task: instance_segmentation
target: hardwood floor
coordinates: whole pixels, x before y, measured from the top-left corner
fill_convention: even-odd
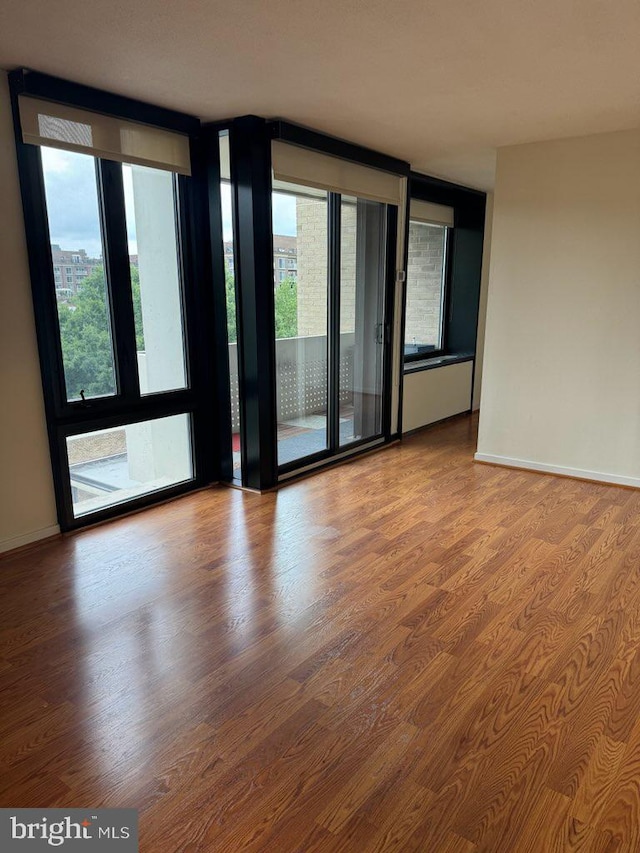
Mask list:
[[[128,806],[140,809],[141,850],[288,853],[402,851],[429,853],[586,851],[640,851],[640,492],[474,464],[475,421],[462,419],[409,438],[401,445],[262,496],[215,488],[0,562],[0,806]]]

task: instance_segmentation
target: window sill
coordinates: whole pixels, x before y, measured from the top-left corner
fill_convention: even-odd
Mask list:
[[[419,360],[404,362],[404,372],[405,374],[428,370],[463,362],[474,360],[474,353],[457,353],[426,358]]]

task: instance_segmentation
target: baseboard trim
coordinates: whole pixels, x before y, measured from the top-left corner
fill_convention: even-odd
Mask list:
[[[610,485],[621,486],[629,488],[640,489],[640,478],[630,477],[561,466],[552,465],[514,458],[477,452],[474,456],[474,460],[478,462],[512,468],[532,471],[539,473],[549,474]]]
[[[5,556],[29,546],[41,543],[44,540],[60,536],[60,529],[58,525],[54,525],[49,527],[43,528],[21,536],[11,538],[0,542],[0,555]]]

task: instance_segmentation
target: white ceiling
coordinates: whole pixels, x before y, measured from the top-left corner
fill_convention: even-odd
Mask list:
[[[249,113],[270,117],[282,117],[409,160],[415,169],[486,189],[492,187],[496,147],[530,141],[624,129],[640,125],[640,0],[335,0],[43,0],[2,0],[0,11],[0,66],[6,69],[23,66],[198,115],[206,121]]]

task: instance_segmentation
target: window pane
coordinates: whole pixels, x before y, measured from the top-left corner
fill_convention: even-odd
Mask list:
[[[104,270],[95,159],[87,155],[42,147],[41,151],[52,257],[67,399],[71,401],[87,398],[113,395],[117,393],[110,313]]]
[[[386,206],[380,203],[342,196],[341,208],[340,352],[339,377],[339,440],[341,446],[355,441],[380,435],[382,431],[382,399],[383,383],[386,220]]]
[[[442,349],[443,343],[443,308],[446,234],[447,228],[443,226],[411,221],[409,229],[406,313],[404,355],[426,353]]]
[[[328,201],[326,192],[292,186],[290,192],[274,192],[272,196],[274,263],[278,464],[282,465],[324,450],[328,447],[327,415],[328,351],[327,333],[328,311]]]
[[[103,508],[126,502],[142,495],[192,479],[193,475],[189,414],[172,416],[73,436],[66,438],[74,516],[78,517]]]
[[[238,361],[235,274],[233,219],[232,211],[230,173],[230,152],[228,131],[221,131],[219,137],[221,177],[221,210],[222,216],[225,282],[227,325],[227,333],[229,349],[229,372],[231,413],[232,451],[234,479],[240,479],[242,462],[240,432],[239,380]]]
[[[124,164],[123,175],[132,290],[134,306],[140,387],[142,395],[184,388],[187,383],[185,355],[182,297],[174,190],[174,175],[169,172],[141,166]]]

